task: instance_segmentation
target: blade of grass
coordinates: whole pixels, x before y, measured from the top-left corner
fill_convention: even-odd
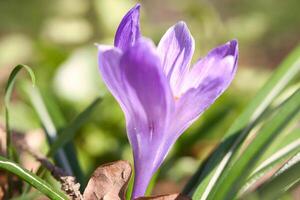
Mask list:
[[[65,165],[69,168],[64,168],[67,173],[69,169],[69,174],[74,175],[73,169],[69,162],[64,151],[62,151],[62,147],[73,139],[76,134],[81,126],[86,123],[90,115],[97,105],[101,102],[101,98],[97,98],[81,113],[65,128],[58,134],[55,126],[51,119],[49,114],[44,104],[39,92],[35,90],[35,91],[25,86],[25,89],[31,99],[32,103],[34,104],[36,108],[43,108],[39,110],[39,115],[43,115],[43,124],[45,128],[46,132],[51,132],[55,136],[52,141],[49,152],[47,153],[47,157],[51,157],[61,152],[65,154],[60,154],[60,160],[64,161]],[[81,184],[84,185],[83,177],[76,177]],[[42,175],[43,171],[41,166],[37,171],[37,174]],[[48,123],[48,128],[44,125]],[[26,191],[28,191],[28,187],[27,189]],[[83,189],[83,187],[80,188]]]
[[[64,130],[67,125],[67,123],[63,114],[55,97],[50,92],[44,91],[43,90],[42,94],[43,95],[45,104],[48,109],[49,113],[52,118],[54,123],[57,128],[58,132],[58,135],[64,134]],[[74,145],[73,138],[72,138],[61,148],[63,149],[72,168],[73,173],[76,178],[76,180],[82,185],[80,186],[84,186],[85,182],[86,181],[77,157],[77,153]],[[75,129],[76,133],[79,131]],[[80,188],[83,189],[83,187]],[[51,150],[51,145],[50,148]]]
[[[126,200],[131,200],[132,198],[131,197],[133,189],[134,178],[135,174],[134,175],[134,171],[133,169],[132,174],[128,183],[128,185],[126,193]]]
[[[11,135],[10,118],[9,111],[10,101],[16,78],[19,72],[23,69],[25,69],[28,73],[30,76],[33,86],[35,85],[35,77],[34,73],[31,68],[25,65],[17,65],[12,71],[10,75],[6,84],[5,91],[4,101],[5,107],[5,114],[6,130],[7,138],[6,136],[7,153],[7,157],[10,159],[14,158],[13,157],[13,153],[11,147]]]
[[[39,91],[38,88],[31,88],[24,84],[24,88],[27,93],[34,108],[40,119],[46,133],[50,141],[50,143],[54,141],[57,137],[57,130],[50,116]],[[69,162],[66,156],[64,151],[61,149],[57,151],[56,157],[61,166],[68,174],[73,175],[73,172]]]
[[[261,172],[268,168],[274,164],[286,159],[287,158],[291,155],[296,153],[300,151],[300,137],[299,139],[300,133],[300,128],[296,129],[291,133],[288,135],[294,137],[291,137],[296,139],[288,144],[283,138],[281,141],[282,144],[284,144],[282,148],[275,152],[274,154],[270,155],[269,155],[268,159],[267,159],[258,166],[252,173],[253,174]],[[290,139],[289,137],[287,138]]]
[[[31,80],[33,87],[35,84],[35,77],[34,73],[31,68],[25,65],[17,65],[12,71],[10,75],[6,84],[5,91],[4,101],[5,111],[5,120],[6,140],[6,157],[9,159],[15,160],[14,157],[14,152],[15,152],[11,143],[11,138],[12,133],[10,125],[10,111],[9,113],[10,106],[10,102],[16,78],[19,72],[23,69],[30,75]],[[8,196],[12,196],[12,181],[10,176],[8,176]]]
[[[5,158],[0,156],[0,168],[4,170],[8,171],[16,175],[20,178],[25,181],[44,194],[51,199],[56,200],[68,200],[68,197],[61,191],[53,187],[39,177],[25,169],[24,169],[17,164]]]
[[[300,183],[300,153],[297,154],[297,155],[292,158],[289,162],[279,170],[277,175],[276,175],[271,179],[260,186],[256,192],[253,193],[260,199],[266,199],[264,200],[272,199],[276,199],[296,185]],[[243,197],[244,199],[248,199],[247,197]],[[251,196],[250,194],[248,197]]]
[[[53,155],[68,142],[72,140],[76,134],[79,128],[84,124],[85,124],[87,120],[91,114],[94,109],[95,111],[95,107],[101,102],[101,97],[97,98],[82,112],[64,129],[62,131],[59,135],[55,141],[51,146],[48,156],[52,156]]]
[[[244,199],[245,196],[249,196],[249,194],[253,193],[253,191],[257,189],[263,183],[275,174],[277,170],[286,164],[290,158],[296,155],[300,152],[300,148],[298,148],[296,153],[288,157],[287,155],[283,156],[282,157],[282,158],[275,161],[271,163],[265,167],[250,176],[251,177],[247,179],[247,181],[243,186],[239,192],[238,197],[242,199]],[[290,155],[291,153],[287,154]]]
[[[299,112],[300,108],[300,90],[298,90],[282,105],[277,109],[277,114],[272,117],[268,122],[266,122],[253,140],[246,148],[242,154],[238,159],[233,159],[236,162],[230,163],[230,167],[226,167],[220,178],[209,194],[208,199],[219,200],[233,199],[237,194],[237,193],[244,183],[247,177],[258,160],[262,155],[262,154],[271,143],[274,138],[287,126],[289,121]],[[233,158],[239,155],[238,151],[233,152]]]
[[[300,112],[293,120],[289,122],[289,126],[285,128],[286,130],[281,133],[276,139],[272,140],[272,144],[268,148],[256,165],[250,176],[247,178],[247,182],[243,188],[241,189],[240,194],[241,195],[249,189],[251,191],[254,189],[263,181],[268,177],[269,177],[281,166],[289,159],[298,152],[300,152],[300,141],[299,137],[300,133],[300,128],[298,127]],[[300,87],[295,87],[293,86],[283,92],[272,104],[273,106],[277,106],[285,100],[297,90],[293,89],[300,89]]]
[[[268,174],[274,173],[273,170],[281,166],[289,159],[294,155],[300,152],[300,141],[299,137],[300,133],[300,129],[297,129],[288,135],[291,136],[289,135],[295,136],[292,138],[299,138],[291,142],[289,137],[288,140],[289,144],[284,139],[281,139],[282,143],[284,144],[282,148],[270,155],[268,155],[269,157],[265,160],[256,168],[255,169],[247,179],[246,183],[240,191],[238,195],[243,197],[244,193],[248,193],[248,189],[250,189],[254,187],[259,182],[261,178]]]
[[[97,98],[86,108],[77,116],[75,118],[71,123],[67,124],[65,128],[64,128],[59,131],[57,139],[54,142],[50,147],[50,149],[48,155],[50,157],[55,154],[58,150],[59,149],[63,148],[65,151],[71,165],[74,175],[79,183],[83,186],[86,184],[86,181],[79,164],[76,153],[76,150],[72,142],[78,131],[88,120],[98,104],[101,102],[101,98]],[[56,114],[61,115],[59,110],[56,110]],[[83,187],[81,187],[81,190],[83,190]]]
[[[65,127],[59,130],[58,131],[50,115],[50,111],[54,112],[56,117],[60,118],[59,124],[60,126],[65,124],[63,117],[59,111],[52,102],[44,101],[39,91],[31,89],[25,86],[24,88],[41,119],[42,123],[45,128],[46,133],[50,136],[50,147],[47,157],[52,157],[58,154],[58,161],[62,166],[68,174],[76,175],[77,180],[84,186],[84,179],[78,162],[74,164],[75,160],[74,150],[72,153],[67,153],[75,148],[70,148],[70,146],[64,146],[69,143],[70,143],[78,131],[81,126],[86,123],[92,113],[92,112],[101,100],[101,98],[97,98],[81,113],[69,124]],[[42,168],[38,168],[38,174],[42,174]],[[48,111],[47,104],[52,110]],[[49,103],[52,103],[50,106]]]
[[[202,200],[206,199],[210,191],[220,176],[223,170],[227,165],[231,158],[232,152],[234,152],[239,144],[246,138],[249,128],[254,125],[250,122],[252,122],[259,118],[262,115],[273,100],[300,71],[300,46],[289,55],[273,74],[263,87],[242,113],[235,121],[230,128],[225,134],[220,145],[200,167],[184,189],[183,193],[193,197],[193,198]]]

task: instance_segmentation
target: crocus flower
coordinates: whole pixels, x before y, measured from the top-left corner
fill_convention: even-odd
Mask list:
[[[139,21],[139,13],[140,5],[136,5],[123,18],[116,32],[114,46],[107,46],[99,45],[99,68],[103,79],[108,88],[120,105],[125,115],[128,138],[133,149],[135,176],[133,198],[143,196],[151,178],[163,161],[171,147],[181,134],[216,100],[230,84],[236,72],[238,53],[237,41],[233,40],[210,51],[207,56],[199,60],[190,68],[190,64],[194,51],[194,40],[184,22],[179,22],[167,30],[157,46],[149,39],[141,36]]]

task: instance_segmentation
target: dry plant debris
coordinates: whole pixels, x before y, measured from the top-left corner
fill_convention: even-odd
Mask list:
[[[128,183],[131,176],[131,167],[129,162],[120,160],[115,162],[106,164],[99,167],[93,173],[83,194],[84,200],[124,200]]]

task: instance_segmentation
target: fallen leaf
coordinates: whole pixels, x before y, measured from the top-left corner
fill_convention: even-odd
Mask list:
[[[146,197],[140,197],[134,200],[190,200],[192,199],[186,196],[182,196],[184,195],[178,193],[176,194],[160,195],[156,196]]]
[[[99,167],[95,170],[87,185],[83,194],[84,200],[125,200],[125,195],[127,187],[128,182],[131,176],[131,165],[126,161],[120,161],[106,164]]]

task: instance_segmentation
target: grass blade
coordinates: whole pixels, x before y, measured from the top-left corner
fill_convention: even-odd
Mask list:
[[[100,98],[97,98],[83,111],[69,124],[64,128],[59,131],[58,136],[55,140],[51,145],[48,154],[49,157],[53,156],[59,149],[63,149],[66,154],[70,164],[71,164],[72,170],[74,175],[81,185],[85,185],[85,178],[83,174],[77,158],[76,151],[76,150],[72,142],[79,129],[86,123],[98,104],[99,104],[101,100]],[[60,111],[61,110],[55,109],[56,115],[61,115],[61,118],[63,118]],[[65,126],[65,123],[63,123],[63,126]],[[80,188],[83,189],[83,187]]]
[[[53,144],[52,144],[49,152],[48,155],[51,156],[54,154],[68,142],[72,140],[76,134],[79,128],[85,123],[91,114],[92,112],[101,100],[101,98],[96,98],[90,105],[73,120],[59,135],[58,137]]]
[[[12,155],[13,153],[11,147],[11,133],[10,120],[9,109],[10,101],[16,78],[19,72],[23,69],[24,69],[27,71],[31,78],[32,84],[35,85],[35,77],[34,73],[31,68],[25,65],[17,65],[12,71],[8,79],[5,89],[4,103],[5,105],[5,116],[6,130],[7,138],[6,136],[7,153],[7,157],[11,159],[12,159]]]
[[[38,88],[32,88],[27,85],[25,85],[25,90],[27,93],[34,108],[40,119],[46,133],[51,143],[52,142],[57,138],[57,130],[51,118],[45,105],[42,97]],[[64,170],[68,173],[68,174],[73,175],[72,169],[64,151],[60,150],[58,150],[56,155],[56,159]]]
[[[50,147],[47,157],[52,157],[54,156],[59,166],[61,166],[65,171],[71,175],[76,175],[77,180],[84,186],[84,179],[80,167],[78,163],[76,163],[75,155],[68,154],[68,151],[72,151],[71,150],[70,146],[64,146],[69,143],[70,143],[78,131],[81,126],[86,123],[90,116],[92,112],[101,100],[102,99],[98,98],[94,101],[67,126],[59,130],[58,130],[51,117],[49,111],[55,111],[56,116],[58,116],[62,119],[59,122],[61,127],[65,123],[57,109],[48,111],[48,109],[38,89],[32,89],[25,85],[24,89],[30,98],[30,100],[35,109],[38,114],[41,121],[47,134],[50,138]],[[38,170],[38,174],[42,174],[42,169],[41,166]],[[53,108],[53,105],[49,107]]]
[[[205,200],[221,174],[223,170],[231,159],[232,154],[247,135],[254,121],[258,119],[265,111],[270,104],[274,99],[300,71],[300,47],[297,47],[284,61],[273,74],[263,87],[242,113],[232,125],[225,135],[220,145],[213,153],[200,167],[193,177],[186,186],[183,191],[183,193],[193,197],[194,199],[198,199]]]
[[[267,159],[263,162],[253,171],[252,175],[259,173],[269,168],[273,165],[277,164],[277,163],[282,161],[286,159],[292,155],[298,152],[300,152],[300,139],[299,137],[300,133],[300,129],[298,128],[288,135],[291,136],[295,136],[292,138],[298,138],[293,141],[289,143],[286,143],[284,139],[281,139],[281,143],[286,144],[280,149],[273,154],[268,156],[268,159]]]
[[[267,154],[267,159],[263,160],[263,162],[258,165],[248,178],[246,183],[243,187],[239,193],[239,196],[244,196],[244,194],[248,193],[253,191],[265,176],[269,176],[275,173],[277,171],[273,171],[277,169],[278,169],[288,161],[286,160],[288,160],[295,155],[300,152],[300,141],[299,137],[300,133],[300,129],[298,128],[293,131],[287,135],[284,135],[284,138],[281,137],[276,140],[280,139],[281,144],[280,147],[283,147],[271,154]],[[291,139],[295,139],[296,140],[291,140]],[[269,151],[270,147],[268,150]]]
[[[13,162],[8,160],[5,158],[0,156],[0,169],[2,169],[10,172],[16,175],[31,185],[38,190],[51,199],[56,200],[68,200],[68,197],[61,191],[55,188],[54,188],[49,184],[43,180],[39,177],[25,169],[24,169],[17,164]]]
[[[260,186],[257,191],[254,192],[254,195],[260,199],[277,199],[281,195],[286,192],[294,186],[300,183],[300,153],[299,153],[291,159],[287,163],[286,165],[282,167],[274,177]],[[252,195],[248,196],[242,198],[247,199]]]
[[[60,108],[56,98],[55,97],[51,92],[43,90],[42,93],[43,99],[47,108],[49,112],[50,117],[51,116],[55,126],[56,126],[58,131],[58,135],[62,134],[64,128],[67,124],[67,122],[63,113]],[[62,149],[64,151],[72,169],[73,174],[76,178],[77,181],[82,185],[84,185],[85,177],[83,173],[77,157],[77,153],[76,149],[72,140],[71,140],[66,143]],[[51,144],[50,147],[51,149]],[[83,188],[82,186],[81,189]]]
[[[280,106],[275,115],[267,122],[263,126],[251,143],[247,146],[242,155],[237,158],[239,159],[234,159],[234,162],[229,165],[231,166],[225,169],[217,183],[213,188],[209,194],[208,199],[220,200],[229,199],[233,199],[237,194],[242,185],[256,163],[262,154],[271,143],[274,138],[288,125],[288,122],[296,116],[300,109],[300,90],[297,90],[284,104]],[[235,151],[233,157],[238,156],[239,152]]]

